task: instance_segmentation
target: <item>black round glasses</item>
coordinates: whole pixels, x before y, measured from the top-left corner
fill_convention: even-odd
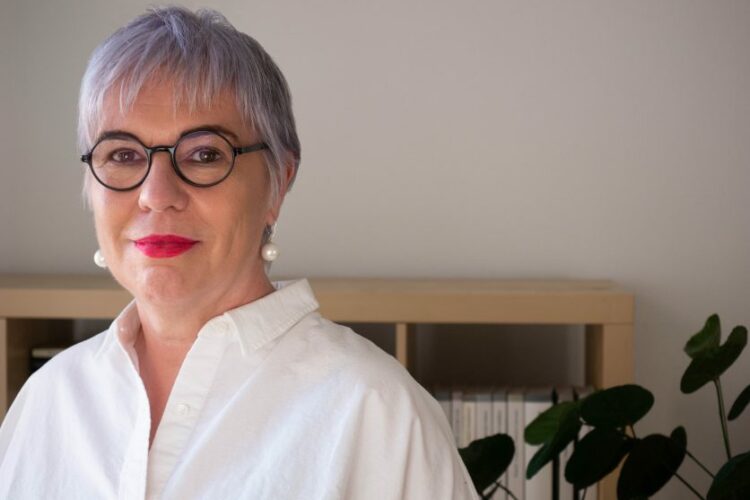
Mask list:
[[[164,151],[170,154],[172,167],[180,179],[195,187],[211,187],[225,180],[233,169],[237,155],[268,149],[267,143],[258,143],[243,147],[234,147],[228,139],[215,130],[195,130],[182,135],[173,146],[159,145],[147,148],[135,135],[122,132],[113,132],[105,134],[93,147],[90,152],[81,156],[81,161],[88,164],[93,175],[100,184],[115,191],[128,191],[139,187],[145,180],[151,169],[153,155],[157,152]]]

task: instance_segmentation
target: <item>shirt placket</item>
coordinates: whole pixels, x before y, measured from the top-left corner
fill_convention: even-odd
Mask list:
[[[217,318],[204,327],[184,360],[169,396],[167,404],[148,455],[148,481],[146,499],[161,499],[179,459],[186,447],[203,408],[213,382],[231,332],[231,325],[226,318]]]
[[[149,405],[145,390],[139,392],[137,399],[137,409],[134,430],[126,454],[119,485],[118,500],[132,500],[144,498],[146,489],[148,444],[150,425]]]

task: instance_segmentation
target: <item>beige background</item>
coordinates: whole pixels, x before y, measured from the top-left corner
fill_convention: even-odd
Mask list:
[[[723,459],[714,393],[708,388],[688,397],[678,393],[679,379],[687,361],[680,347],[713,311],[722,315],[726,334],[736,324],[750,324],[750,200],[750,1],[444,1],[312,2],[223,0],[211,2],[239,28],[255,36],[274,57],[290,81],[303,147],[303,161],[297,185],[287,199],[277,232],[283,255],[273,271],[276,276],[480,277],[509,278],[611,278],[636,293],[636,381],[654,390],[658,402],[638,433],[669,432],[677,423],[686,425],[690,449],[716,470]],[[101,38],[139,12],[150,2],[42,1],[2,0],[0,19],[0,149],[0,272],[95,273],[91,257],[96,247],[91,222],[80,201],[81,165],[76,161],[75,131],[77,87],[88,55]],[[496,340],[494,361],[505,375],[561,372],[572,382],[580,378],[580,338],[575,332],[524,343],[524,333],[514,330]],[[724,380],[728,406],[750,379],[750,353],[745,354]],[[735,452],[750,449],[750,411],[730,426]],[[553,372],[541,370],[527,362],[535,351],[545,354]],[[687,498],[687,490],[675,481],[658,498]],[[462,336],[464,347],[493,335],[480,329]],[[692,466],[684,474],[705,492],[706,478]],[[432,352],[440,342],[429,341],[424,352]]]

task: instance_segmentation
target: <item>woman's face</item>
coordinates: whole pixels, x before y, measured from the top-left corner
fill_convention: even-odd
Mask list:
[[[264,227],[276,221],[283,195],[274,206],[270,206],[269,175],[259,152],[237,155],[232,173],[220,184],[206,188],[194,187],[181,180],[173,169],[168,152],[157,152],[152,157],[151,171],[141,186],[131,191],[119,192],[105,188],[92,178],[88,179],[88,193],[94,216],[98,242],[109,268],[116,279],[138,299],[180,307],[208,301],[238,305],[267,284],[260,248]],[[146,146],[173,145],[185,131],[205,127],[225,130],[227,138],[238,148],[259,142],[258,136],[244,126],[231,94],[225,93],[208,108],[200,107],[190,114],[184,108],[174,109],[172,87],[164,84],[154,84],[143,89],[129,112],[120,113],[117,95],[110,95],[105,102],[100,134],[116,130],[136,135]],[[174,235],[198,242],[182,253],[156,252],[141,239],[154,236]],[[285,192],[288,179],[284,180],[281,192]]]

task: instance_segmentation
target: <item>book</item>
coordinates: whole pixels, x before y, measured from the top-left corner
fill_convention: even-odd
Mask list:
[[[492,435],[497,434],[508,434],[507,421],[507,395],[508,389],[505,387],[493,388],[492,395]],[[491,500],[507,500],[507,493],[502,489],[497,489],[493,495]],[[499,479],[499,482],[506,487],[508,486],[508,473],[507,469]]]
[[[476,394],[475,439],[479,439],[488,437],[494,434],[492,427],[493,410],[492,405],[492,390],[488,388],[486,389],[478,390]]]
[[[573,500],[574,496],[574,486],[565,480],[564,471],[569,459],[572,455],[574,447],[574,443],[570,443],[559,455],[559,467],[556,475],[558,479],[558,500]],[[557,403],[569,402],[574,400],[573,387],[567,386],[556,387],[557,399]]]
[[[526,479],[526,471],[530,461],[540,447],[536,445],[527,444],[522,436],[519,447],[524,447],[524,499],[529,500],[547,500],[553,498],[553,464],[549,463],[544,466],[530,479]],[[529,425],[538,416],[552,406],[552,388],[527,389],[524,393],[523,411],[524,427]]]
[[[463,447],[461,437],[462,433],[463,399],[463,392],[460,388],[454,387],[451,392],[451,426],[456,442],[457,447]]]
[[[467,447],[476,437],[476,410],[477,406],[476,395],[477,394],[476,390],[470,389],[466,389],[463,393],[462,405],[461,430],[460,442],[459,447]]]
[[[515,447],[514,457],[507,469],[498,481],[520,500],[546,500],[551,499],[570,500],[582,498],[583,490],[576,491],[564,478],[564,469],[573,452],[575,443],[568,445],[552,463],[546,465],[527,481],[526,474],[529,462],[540,447],[526,444],[524,434],[526,426],[554,404],[580,399],[594,391],[591,387],[577,388],[566,386],[535,388],[510,388],[505,386],[485,387],[452,386],[434,386],[433,394],[444,412],[455,438],[457,447],[464,448],[473,441],[497,434],[506,434],[513,440]],[[507,500],[511,498],[504,489],[499,488],[493,493],[492,500]],[[585,499],[597,499],[597,484],[587,489]]]
[[[506,486],[519,500],[524,498],[525,471],[524,448],[524,431],[525,427],[524,418],[524,397],[523,390],[519,389],[511,389],[507,394],[507,421],[508,435],[512,438],[515,445],[515,453],[513,459],[508,468],[508,480]]]
[[[583,399],[594,392],[594,388],[591,386],[586,386],[582,387],[575,387],[573,392],[575,400]],[[585,500],[597,500],[598,496],[598,484],[594,484],[585,489]],[[577,499],[583,498],[584,494],[583,490],[574,490],[574,498]],[[580,439],[585,433],[582,428],[581,434],[579,434],[578,439]]]

